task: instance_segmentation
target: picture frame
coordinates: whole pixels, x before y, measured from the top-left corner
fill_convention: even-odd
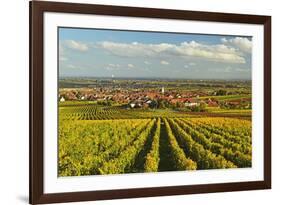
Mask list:
[[[29,145],[30,149],[30,190],[29,194],[30,204],[38,204],[100,200],[130,198],[160,196],[207,193],[265,189],[271,189],[271,16],[266,16],[224,13],[207,12],[176,10],[150,8],[111,6],[73,3],[63,3],[42,1],[29,1],[30,17],[30,82],[30,101],[29,105],[30,115],[30,141]],[[46,63],[44,48],[47,46],[44,42],[44,24],[46,23],[44,13],[76,14],[117,17],[138,18],[148,19],[167,20],[194,21],[199,22],[214,22],[231,24],[257,25],[262,26],[263,34],[263,70],[263,110],[262,114],[263,118],[263,148],[263,180],[257,180],[238,182],[214,183],[205,183],[190,185],[159,186],[100,190],[95,190],[67,192],[60,192],[46,193],[44,189],[46,183],[45,177],[44,164],[46,157],[44,144],[46,137],[44,133],[44,125],[46,110],[46,105],[44,100],[45,94],[44,86],[46,71],[43,64]]]

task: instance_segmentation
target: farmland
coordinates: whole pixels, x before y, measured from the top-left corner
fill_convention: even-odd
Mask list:
[[[222,118],[167,118],[138,119],[98,120],[62,120],[60,127],[60,175],[64,176],[126,173],[160,171],[207,169],[246,167],[251,167],[251,126],[249,121],[245,120]]]
[[[237,168],[246,168],[252,166],[251,87],[249,82],[198,81],[174,80],[133,80],[121,79],[113,81],[102,79],[64,79],[60,81],[59,99],[59,176],[76,176],[133,173],[194,170]]]

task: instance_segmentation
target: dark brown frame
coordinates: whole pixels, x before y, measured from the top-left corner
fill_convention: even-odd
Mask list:
[[[271,189],[271,16],[248,15],[190,11],[145,8],[110,6],[85,4],[29,1],[30,9],[30,102],[29,106],[30,112],[30,191],[30,204],[37,204],[63,202],[68,202],[98,200],[160,196],[218,192],[235,191],[262,189]],[[43,116],[43,82],[44,78],[43,73],[43,12],[77,13],[82,14],[92,14],[118,16],[137,17],[168,19],[176,19],[235,23],[258,24],[263,25],[264,29],[264,181],[245,182],[179,186],[127,189],[117,190],[64,193],[44,194],[43,189]]]

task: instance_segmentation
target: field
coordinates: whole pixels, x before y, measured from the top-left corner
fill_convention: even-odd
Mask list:
[[[251,167],[252,159],[251,126],[251,109],[226,109],[207,107],[206,112],[192,112],[187,110],[167,108],[163,109],[129,109],[120,104],[108,105],[101,105],[94,101],[67,101],[59,103],[59,176],[74,176],[131,173],[171,171],[235,168]]]

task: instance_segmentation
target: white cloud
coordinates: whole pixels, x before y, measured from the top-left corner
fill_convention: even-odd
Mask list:
[[[224,69],[224,72],[228,73],[232,71],[234,69],[232,67],[228,66]]]
[[[241,56],[239,52],[235,49],[222,44],[211,45],[203,44],[198,43],[194,41],[190,41],[192,42],[182,42],[180,46],[176,48],[177,53],[183,56],[190,56],[199,58],[211,61],[219,62],[236,63],[245,63],[245,60],[243,56]]]
[[[115,70],[114,69],[114,68],[107,66],[104,68],[109,71]]]
[[[106,65],[108,66],[105,67],[106,70],[119,70],[120,66],[121,65],[117,64],[110,63]]]
[[[153,56],[157,53],[163,52],[166,49],[173,46],[172,44],[167,44],[163,43],[159,44],[145,44],[136,42],[128,43],[120,43],[104,41],[104,42],[97,43],[100,47],[112,53],[113,54],[118,56],[131,57],[145,56],[149,57],[153,55]]]
[[[119,64],[115,64],[109,63],[108,66],[111,67],[115,68],[119,68],[121,66]]]
[[[251,53],[252,49],[252,41],[247,38],[239,37],[234,37],[236,38],[229,39],[223,38],[221,39],[222,43],[233,46],[239,49],[240,51],[248,53]]]
[[[59,44],[59,61],[67,61],[68,60],[66,56],[65,58],[65,55],[63,54],[65,54],[63,46],[61,42]]]
[[[132,64],[128,64],[128,66],[127,64],[128,68],[132,68],[136,67]]]
[[[246,68],[239,68],[228,66],[227,67],[217,68],[210,68],[207,70],[211,72],[222,73],[238,73],[236,72],[243,73],[249,73],[250,71],[250,69]]]
[[[221,44],[212,45],[199,43],[195,41],[183,42],[179,45],[175,44],[162,43],[158,44],[147,44],[135,42],[131,43],[119,43],[106,41],[98,43],[98,46],[106,50],[114,55],[125,57],[175,57],[175,56],[190,60],[191,59],[197,59],[209,61],[231,63],[245,63],[246,61],[241,53],[237,49],[227,45]]]
[[[143,62],[147,65],[148,65],[152,64],[148,61],[145,61]]]
[[[166,61],[162,60],[160,63],[163,65],[169,65],[170,63]]]
[[[68,63],[67,68],[73,69],[77,67],[71,64],[69,64]]]
[[[247,68],[235,68],[235,71],[238,72],[249,73],[251,70]]]
[[[65,46],[66,46],[71,49],[81,51],[87,51],[89,50],[89,46],[85,43],[80,42],[72,40],[67,40],[64,42]]]
[[[193,62],[189,62],[189,63],[184,65],[184,68],[190,68],[191,70],[191,66],[193,70],[197,64],[198,63]]]

